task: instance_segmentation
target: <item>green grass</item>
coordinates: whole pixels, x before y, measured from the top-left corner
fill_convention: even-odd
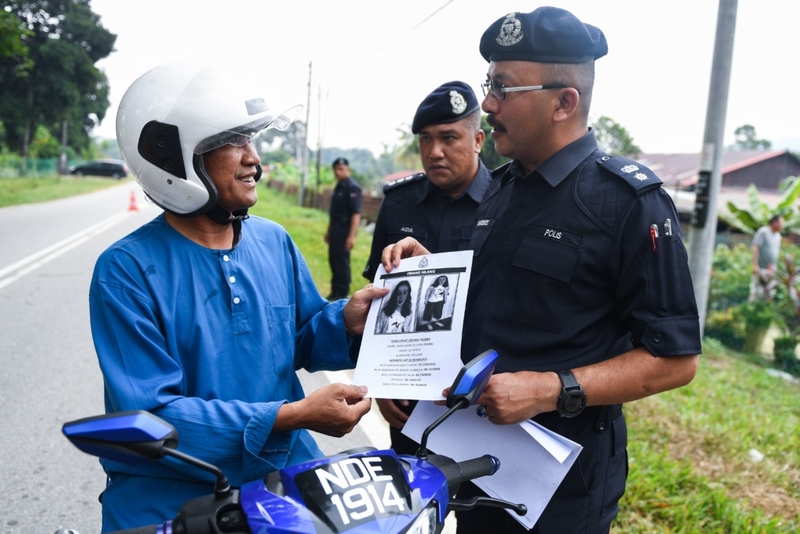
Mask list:
[[[0,207],[39,202],[65,198],[91,192],[116,185],[121,182],[110,178],[59,176],[42,176],[44,177],[16,178],[0,178]]]
[[[297,198],[265,187],[258,187],[259,199],[257,204],[248,211],[253,214],[268,218],[282,225],[290,234],[306,260],[320,293],[324,296],[330,293],[331,272],[328,262],[327,244],[323,241],[328,223],[328,214],[318,210],[302,208],[297,205]],[[350,294],[364,286],[369,282],[360,275],[368,259],[372,236],[361,229],[357,232],[355,247],[351,252],[351,262],[352,278]]]
[[[628,419],[630,468],[627,491],[621,504],[622,511],[616,522],[614,532],[639,533],[792,533],[800,531],[800,387],[768,375],[764,369],[729,351],[714,340],[707,338],[697,377],[689,386],[627,404],[625,412]],[[763,462],[753,462],[747,455],[752,448],[765,455]]]

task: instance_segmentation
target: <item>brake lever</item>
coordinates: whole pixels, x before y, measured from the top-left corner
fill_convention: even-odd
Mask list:
[[[527,515],[527,506],[523,504],[517,504],[499,499],[488,497],[477,496],[466,500],[456,499],[452,499],[449,504],[450,510],[457,511],[469,511],[478,506],[486,506],[513,510],[517,515],[522,516]]]

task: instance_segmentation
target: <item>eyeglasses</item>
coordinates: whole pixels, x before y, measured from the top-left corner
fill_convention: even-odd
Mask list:
[[[532,86],[526,86],[508,87],[502,84],[501,82],[488,78],[481,86],[484,96],[486,96],[490,93],[498,100],[505,100],[505,93],[512,92],[516,92],[542,90],[570,87],[564,84],[548,84]],[[581,95],[580,91],[577,92]]]

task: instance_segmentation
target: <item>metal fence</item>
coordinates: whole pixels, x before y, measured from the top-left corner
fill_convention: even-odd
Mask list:
[[[20,178],[53,175],[59,174],[59,158],[23,158],[16,156],[8,156],[0,155],[0,178]],[[67,170],[72,166],[85,162],[83,160],[73,160],[67,162]]]

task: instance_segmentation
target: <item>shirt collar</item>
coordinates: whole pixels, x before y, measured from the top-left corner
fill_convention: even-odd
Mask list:
[[[479,158],[479,168],[475,177],[465,191],[458,197],[451,199],[454,201],[459,200],[466,195],[473,199],[476,203],[480,203],[486,189],[491,181],[491,174]],[[444,196],[448,196],[434,185],[430,180],[426,180],[426,185],[422,188],[417,204],[421,203],[427,198],[429,194],[438,194]]]
[[[598,148],[594,132],[590,129],[585,135],[563,148],[536,168],[536,171],[553,187],[557,186],[563,180],[583,161]],[[522,166],[515,160],[513,167],[519,172]]]

